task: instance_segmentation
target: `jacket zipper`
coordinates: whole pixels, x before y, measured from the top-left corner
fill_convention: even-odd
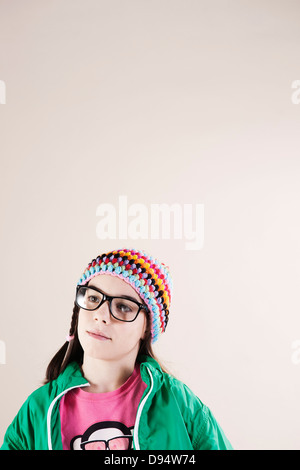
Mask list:
[[[48,442],[48,449],[53,451],[52,447],[51,434],[51,423],[52,411],[55,404],[58,399],[59,399],[65,394],[69,391],[73,389],[86,386],[90,386],[90,384],[89,383],[85,383],[83,384],[74,386],[67,389],[62,392],[54,398],[50,405],[48,409],[47,418],[47,422]]]
[[[141,450],[140,447],[138,437],[138,430],[141,414],[146,402],[150,395],[153,388],[153,384],[154,384],[152,375],[150,369],[146,366],[148,372],[150,376],[151,383],[149,392],[147,394],[143,399],[138,409],[136,417],[136,422],[135,422],[133,438],[136,450]]]

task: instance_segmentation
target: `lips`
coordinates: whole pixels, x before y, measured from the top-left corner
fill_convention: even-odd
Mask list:
[[[96,339],[104,341],[110,340],[112,339],[100,331],[96,330],[87,330],[88,335]]]

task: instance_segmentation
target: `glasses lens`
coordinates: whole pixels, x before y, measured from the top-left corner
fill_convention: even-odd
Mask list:
[[[102,294],[90,288],[86,287],[80,287],[77,293],[76,301],[78,305],[82,308],[89,310],[93,310],[97,308],[99,305],[103,297]]]
[[[84,443],[84,450],[106,450],[106,442],[104,441],[90,441],[92,442],[88,442]]]
[[[120,320],[125,321],[132,321],[136,316],[138,312],[139,308],[139,306],[135,303],[129,300],[121,298],[114,298],[112,301],[111,306],[112,312],[115,317]]]
[[[130,443],[130,439],[125,437],[115,437],[117,438],[110,439],[109,442],[109,449],[112,450],[128,450],[129,448]]]

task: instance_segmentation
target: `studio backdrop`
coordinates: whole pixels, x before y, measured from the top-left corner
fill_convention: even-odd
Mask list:
[[[300,295],[300,139],[299,3],[291,0],[216,0],[74,0],[0,0],[0,147],[1,169],[0,199],[1,301],[0,326],[0,441],[19,408],[33,390],[42,385],[49,360],[65,340],[70,325],[76,285],[89,260],[106,251],[132,247],[149,253],[168,265],[173,278],[173,296],[167,328],[154,346],[155,353],[171,372],[190,387],[205,404],[209,406],[235,449],[300,449]]]

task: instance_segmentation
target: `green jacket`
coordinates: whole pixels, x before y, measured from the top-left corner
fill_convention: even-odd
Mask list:
[[[168,374],[163,373],[158,363],[153,359],[147,356],[141,356],[140,370],[142,379],[147,385],[138,407],[133,434],[133,449],[138,450],[218,450],[233,449],[208,407],[201,402],[185,384]],[[62,444],[59,406],[60,398],[71,389],[89,385],[76,362],[72,362],[56,379],[34,391],[26,400],[6,432],[1,450],[62,450]]]

